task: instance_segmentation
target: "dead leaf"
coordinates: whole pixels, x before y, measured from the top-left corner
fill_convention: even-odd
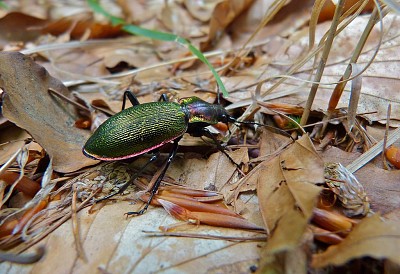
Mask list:
[[[378,214],[371,217],[363,219],[343,241],[343,242],[337,245],[330,246],[325,252],[313,255],[312,266],[318,268],[330,265],[341,265],[352,259],[369,256],[378,259],[388,259],[395,263],[400,264],[400,239],[399,222],[385,221]]]
[[[31,137],[25,131],[13,125],[9,125],[11,126],[3,126],[1,129],[0,140],[0,144],[4,144],[0,146],[0,164],[4,164],[13,154],[25,144],[24,140],[29,137]]]
[[[316,202],[316,198],[322,188],[315,185],[324,181],[323,165],[322,161],[317,154],[308,136],[306,134],[278,156],[267,162],[262,163],[258,176],[258,185],[257,190],[261,212],[266,226],[271,235],[264,249],[264,259],[273,254],[281,254],[286,251],[291,252],[297,248],[304,234]],[[265,265],[265,261],[260,264]]]
[[[320,190],[315,184],[324,182],[323,164],[316,152],[308,136],[305,135],[297,141],[281,154],[270,161],[262,164],[258,178],[258,186],[257,188],[264,221],[270,231],[277,228],[277,226],[287,212],[295,212],[307,220],[311,215],[315,203],[315,199]]]
[[[220,153],[213,153],[207,160],[203,159],[193,158],[191,159],[187,157],[183,159],[176,158],[167,173],[167,175],[179,181],[183,182],[183,184],[196,189],[215,189],[223,193],[228,183],[236,171],[236,168],[224,154]],[[230,154],[234,161],[237,163],[245,162],[247,157],[247,149],[240,149],[230,153]]]
[[[252,5],[253,0],[242,0],[228,1],[226,0],[221,2],[216,5],[211,18],[210,23],[210,28],[208,38],[207,40],[201,43],[200,49],[203,51],[207,51],[221,38],[221,34],[224,33],[225,28],[239,15],[248,8],[251,3]]]
[[[92,13],[90,12],[83,12],[81,13],[73,14],[73,15],[61,18],[59,20],[53,21],[49,23],[40,30],[45,33],[49,33],[53,35],[60,35],[64,33],[69,32],[71,38],[76,39],[86,38],[87,39],[94,39],[107,38],[114,37],[122,33],[121,26],[112,26],[111,24],[107,23],[96,22]]]
[[[332,20],[335,11],[336,5],[333,1],[325,1],[320,14],[317,21],[321,22],[329,20]],[[375,6],[374,2],[370,0],[364,9],[364,13],[371,12]],[[344,10],[347,11],[354,5],[356,4],[356,0],[353,0],[349,1],[345,1],[344,4]]]
[[[33,16],[18,12],[11,12],[6,15],[0,19],[0,29],[2,30],[0,33],[0,46],[4,46],[12,42],[26,42],[34,39],[38,36],[40,32],[29,29],[33,26],[38,26],[42,25],[47,21],[42,19],[34,17]]]
[[[63,84],[58,80],[50,76],[44,68],[38,65],[30,58],[18,52],[0,52],[0,62],[2,65],[0,68],[0,80],[1,86],[4,91],[3,102],[3,113],[6,118],[20,127],[26,129],[47,152],[53,159],[54,170],[61,172],[69,172],[77,170],[85,166],[91,165],[98,162],[87,158],[82,154],[81,150],[83,145],[90,135],[90,132],[78,129],[73,126],[75,121],[73,116],[73,112],[67,103],[55,98],[48,93],[49,89],[57,90],[66,96],[70,93]]]
[[[203,37],[205,34],[204,30],[202,30],[201,24],[198,20],[194,20],[183,6],[179,4],[174,2],[170,2],[162,7],[161,13],[159,17],[160,21],[170,30],[172,30],[178,35],[189,38],[199,37]]]
[[[208,1],[207,2],[207,3],[197,1],[185,0],[184,3],[188,11],[192,16],[201,21],[206,22],[210,20],[213,10],[220,0]]]

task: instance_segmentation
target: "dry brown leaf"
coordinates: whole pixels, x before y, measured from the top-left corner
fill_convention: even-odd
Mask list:
[[[290,212],[307,221],[311,214],[315,203],[315,199],[320,190],[315,184],[324,182],[323,163],[314,149],[311,141],[308,136],[304,136],[279,155],[270,161],[262,164],[258,178],[258,185],[257,189],[264,221],[270,231],[277,230],[283,217]]]
[[[0,82],[5,94],[3,98],[3,113],[5,117],[20,127],[26,129],[47,152],[53,159],[54,170],[61,172],[69,172],[77,170],[85,166],[93,164],[97,162],[84,156],[81,151],[83,145],[89,136],[91,132],[78,129],[73,126],[74,122],[72,108],[68,108],[68,103],[55,98],[47,91],[50,89],[56,90],[68,97],[69,92],[63,84],[58,80],[50,76],[44,68],[37,64],[30,58],[20,53],[14,52],[2,52],[0,55],[0,62],[2,65],[0,68]]]
[[[378,45],[380,35],[383,34],[383,43],[374,61],[363,74],[363,83],[357,113],[374,112],[363,116],[371,122],[377,121],[385,123],[388,102],[392,104],[391,126],[397,126],[400,119],[399,114],[400,104],[395,100],[397,87],[400,79],[397,60],[392,57],[398,55],[398,47],[400,40],[398,33],[400,22],[400,17],[389,13],[383,20],[384,29],[381,33],[378,23],[374,28],[364,48],[364,52],[360,57],[357,63],[364,68],[373,56],[374,51]],[[252,66],[248,70],[244,69],[241,74],[227,80],[228,89],[238,91],[230,93],[229,100],[233,102],[240,101],[244,98],[249,98],[256,85],[252,85],[257,77],[267,80],[262,89],[262,94],[273,85],[274,76],[287,74],[289,68],[303,58],[308,51],[308,28],[289,36],[279,48],[280,50],[274,54],[270,53],[269,45],[266,41],[260,62],[255,62],[261,67]],[[368,16],[359,16],[350,24],[335,38],[321,82],[325,84],[339,81],[345,70],[349,59],[369,19]],[[286,96],[285,103],[303,106],[309,95],[310,85],[298,79],[287,79],[281,84],[265,99],[278,103],[282,103],[282,96]],[[320,85],[312,109],[317,111],[326,110],[334,85],[329,86]],[[297,71],[293,76],[305,80],[309,79],[315,61],[313,57]],[[316,36],[318,42],[330,27],[330,22],[317,24]],[[345,89],[338,106],[340,108],[347,108],[350,96],[349,84]],[[240,92],[245,89],[247,93]],[[242,105],[247,105],[242,101]]]
[[[160,58],[157,54],[155,47],[148,38],[137,36],[133,36],[135,37],[121,38],[114,41],[117,43],[111,44],[106,44],[102,47],[98,47],[90,51],[99,58],[104,58],[104,65],[109,68],[112,68],[125,61],[129,66],[138,68],[143,67],[150,66],[160,62]],[[157,70],[162,70],[165,68],[161,67]]]
[[[41,29],[45,33],[49,33],[53,35],[60,35],[68,32],[72,39],[80,39],[84,38],[89,39],[95,39],[115,37],[122,33],[121,26],[113,26],[108,23],[104,23],[96,22],[92,13],[90,12],[83,12],[60,18],[59,20],[53,21],[49,23]]]
[[[371,201],[371,209],[375,212],[379,212],[382,214],[386,214],[392,211],[400,211],[400,195],[399,197],[400,187],[399,183],[400,177],[400,170],[394,170],[390,171],[379,168],[372,164],[367,164],[366,166],[359,170],[354,174],[363,185],[367,194]]]
[[[83,49],[65,49],[67,50],[48,51],[40,53],[43,57],[50,61],[50,62],[38,60],[37,63],[44,67],[52,77],[56,78],[63,82],[73,80],[91,77],[106,76],[110,74],[103,62],[99,62],[105,55],[97,56],[95,51]]]
[[[315,185],[324,181],[323,168],[323,163],[314,149],[311,141],[307,135],[305,135],[278,156],[267,162],[261,163],[262,167],[259,169],[257,193],[258,193],[260,207],[264,222],[271,235],[263,251],[263,260],[260,266],[270,265],[270,256],[275,254],[281,256],[286,252],[285,259],[290,258],[291,254],[299,245],[304,234],[318,195],[321,188]]]
[[[400,265],[400,239],[399,222],[394,222],[382,220],[378,214],[371,217],[363,219],[344,240],[340,244],[331,246],[324,252],[313,256],[312,266],[318,268],[330,265],[341,265],[352,259],[368,256],[378,259],[388,259]]]
[[[310,1],[306,0],[297,0],[295,1],[286,1],[286,6],[277,13],[272,20],[263,28],[259,32],[252,42],[256,43],[260,41],[266,42],[263,47],[269,56],[263,56],[270,60],[270,57],[279,57],[285,51],[285,47],[280,47],[279,50],[280,54],[274,54],[274,48],[277,49],[276,46],[269,44],[274,38],[282,41],[282,37],[286,37],[296,32],[301,27],[308,23],[310,16]],[[262,1],[258,0],[253,2],[251,6],[238,17],[229,27],[229,32],[232,32],[233,45],[243,45],[254,32],[256,28],[265,18],[278,4],[278,2],[270,1]]]
[[[6,15],[0,19],[0,29],[2,30],[0,33],[0,46],[4,46],[12,42],[26,42],[35,39],[39,35],[40,31],[29,29],[35,26],[43,25],[47,21],[42,19],[34,17],[33,16],[18,12],[11,12]]]
[[[119,4],[124,12],[128,18],[127,22],[133,20],[137,24],[141,24],[146,23],[148,27],[151,26],[151,28],[158,29],[157,27],[158,15],[160,11],[165,3],[164,1],[146,1],[128,0],[126,1],[119,1],[118,5]]]
[[[25,139],[31,136],[25,132],[27,131],[25,131],[13,125],[10,126],[5,126],[1,128],[0,140],[0,144],[2,144],[0,147],[0,164],[4,164],[13,154],[25,144]]]
[[[236,171],[236,168],[223,153],[213,153],[207,160],[203,159],[185,157],[184,159],[175,159],[171,167],[167,172],[167,175],[179,181],[182,181],[184,185],[197,189],[215,189],[224,194],[224,189]],[[245,162],[247,158],[247,149],[240,149],[230,153],[231,157],[237,163]]]
[[[186,0],[184,2],[184,3],[188,11],[192,16],[201,21],[206,22],[210,19],[213,11],[215,7],[221,0],[217,0],[207,1],[206,3],[198,1]]]
[[[171,2],[163,6],[160,15],[160,19],[164,26],[166,26],[171,32],[171,30],[176,34],[185,37],[189,38],[198,37],[204,37],[204,31],[201,27],[201,22],[200,22],[192,17],[190,15],[184,7],[179,4],[174,2]]]
[[[216,5],[211,18],[210,23],[210,28],[208,38],[206,41],[202,42],[200,48],[202,51],[206,51],[210,49],[214,45],[215,45],[220,38],[225,29],[231,22],[251,5],[253,1],[251,0],[238,0],[232,1],[226,0],[221,2]]]
[[[325,1],[322,9],[317,21],[322,22],[328,20],[332,20],[335,10],[336,6],[335,2],[331,1]],[[369,12],[371,12],[375,6],[375,3],[371,0],[370,0],[367,5],[364,9],[363,11],[364,13]],[[352,6],[356,4],[357,1],[353,0],[349,1],[345,1],[344,4],[344,9],[345,11],[349,10]]]

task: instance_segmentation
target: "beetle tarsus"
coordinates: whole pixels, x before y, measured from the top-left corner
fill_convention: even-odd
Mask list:
[[[141,215],[145,213],[147,209],[147,207],[144,208],[139,211],[133,212],[127,212],[125,213],[126,217],[130,216],[132,215],[137,216]]]

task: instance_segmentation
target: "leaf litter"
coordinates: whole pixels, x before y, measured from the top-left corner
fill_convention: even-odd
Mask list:
[[[43,260],[33,265],[21,267],[7,263],[2,264],[2,270],[47,271],[89,271],[95,268],[110,272],[190,271],[200,268],[207,272],[227,270],[231,272],[249,272],[257,266],[259,270],[314,271],[317,267],[329,272],[329,265],[345,267],[355,258],[368,265],[366,256],[398,264],[398,219],[397,170],[385,171],[377,161],[368,164],[356,173],[357,184],[344,168],[360,151],[369,149],[368,142],[359,135],[366,123],[386,123],[386,106],[389,101],[393,108],[390,125],[397,126],[398,105],[393,94],[399,78],[396,72],[397,61],[391,57],[396,56],[398,15],[384,13],[383,30],[375,26],[357,63],[368,67],[357,84],[361,92],[358,108],[349,110],[357,113],[353,128],[346,127],[346,108],[351,98],[351,89],[347,85],[326,123],[327,139],[323,139],[311,131],[293,141],[285,136],[283,141],[264,130],[256,143],[250,141],[259,134],[247,129],[244,135],[236,134],[230,154],[235,161],[243,166],[240,173],[222,153],[214,153],[213,148],[185,136],[181,142],[182,153],[168,171],[164,181],[166,185],[156,200],[185,222],[178,223],[161,208],[154,207],[144,215],[128,219],[123,218],[124,213],[141,208],[141,193],[135,194],[137,188],[144,190],[162,164],[155,162],[123,195],[114,197],[112,202],[93,204],[93,199],[116,190],[147,160],[146,156],[131,163],[102,164],[91,167],[96,162],[83,157],[80,149],[91,132],[74,127],[75,121],[83,115],[87,121],[102,114],[87,113],[54,95],[53,90],[73,100],[78,100],[62,83],[79,93],[79,102],[88,108],[93,99],[101,98],[114,107],[126,87],[135,90],[141,102],[157,100],[161,93],[167,93],[172,99],[195,95],[211,102],[215,102],[215,83],[206,67],[191,60],[183,61],[187,50],[172,43],[129,37],[108,41],[90,40],[95,37],[107,37],[120,34],[119,29],[103,19],[98,20],[85,5],[81,7],[85,13],[69,15],[67,4],[64,14],[47,18],[43,10],[36,10],[47,23],[42,33],[52,33],[51,41],[36,39],[37,32],[16,46],[12,41],[16,37],[2,38],[2,47],[29,53],[33,58],[15,53],[1,53],[2,114],[9,120],[30,134],[17,136],[18,142],[3,133],[14,127],[5,124],[0,137],[9,140],[3,148],[5,155],[12,155],[26,143],[30,143],[26,165],[4,164],[0,172],[6,184],[15,184],[17,176],[23,178],[18,184],[25,185],[33,179],[42,183],[42,190],[16,214],[10,214],[12,208],[3,207],[0,246],[12,255],[22,252],[44,242],[49,251]],[[131,1],[123,4],[106,6],[121,18],[135,15],[141,26],[164,31],[175,31],[195,45],[216,51],[206,55],[221,74],[230,94],[227,108],[240,115],[243,107],[260,100],[261,112],[252,111],[250,118],[266,124],[269,117],[285,120],[285,115],[301,116],[311,86],[309,75],[314,73],[331,21],[315,23],[316,51],[308,51],[307,23],[312,7],[306,4],[300,11],[294,3],[271,6],[270,15],[259,14],[269,5],[261,1],[215,1],[204,10],[185,0],[183,5],[152,5]],[[318,126],[332,96],[333,87],[348,66],[347,62],[369,17],[365,16],[342,17],[344,27],[337,33],[312,107],[310,120]],[[326,162],[342,162],[336,177],[327,175]],[[13,195],[5,205],[25,203],[21,195]],[[215,210],[229,210],[229,214],[209,213],[208,208]],[[157,227],[168,231],[149,238]],[[173,193],[177,186],[191,192],[184,194]],[[193,209],[188,210],[187,203],[197,211],[203,208],[208,212],[192,214]],[[350,218],[343,216],[350,211],[362,214]],[[274,9],[281,9],[278,17],[271,21]],[[348,177],[355,188],[344,188]],[[219,14],[229,11],[230,15],[220,21]],[[379,45],[379,50],[372,63],[368,63]],[[262,228],[268,232],[267,236],[254,231]],[[345,196],[344,191],[354,191],[357,195]],[[245,230],[222,228],[223,224]],[[205,190],[201,197],[193,190]],[[93,90],[100,91],[99,95],[86,93]],[[383,33],[382,45],[377,41]],[[185,205],[174,203],[183,199]],[[204,222],[217,227],[200,225]],[[354,10],[365,1],[359,1]]]

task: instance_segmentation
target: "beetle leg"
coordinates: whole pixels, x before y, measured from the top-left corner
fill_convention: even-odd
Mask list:
[[[131,180],[129,180],[122,185],[119,189],[118,191],[111,193],[101,198],[96,200],[95,203],[102,202],[100,201],[106,200],[118,194],[120,194],[124,192],[133,181],[134,180],[139,176],[140,176],[150,163],[154,162],[159,156],[159,152],[157,151],[155,152],[154,152],[152,156],[147,163],[138,170],[134,175]]]
[[[238,169],[240,172],[240,165],[235,162],[231,157],[225,150],[225,149],[220,143],[214,135],[206,128],[196,128],[196,132],[191,132],[194,133],[194,136],[204,136],[209,138],[212,139],[216,146],[218,150],[222,152]]]
[[[140,210],[135,212],[127,212],[126,215],[141,215],[146,211],[150,204],[154,196],[157,192],[163,178],[169,166],[175,157],[178,149],[178,144],[181,137],[176,139],[173,142],[173,147],[168,157],[164,166],[164,168],[161,173],[158,177],[154,184],[151,191],[150,196],[144,207]]]
[[[169,101],[169,100],[166,94],[163,93],[160,97],[158,101],[170,102]]]
[[[128,89],[124,93],[122,106],[122,110],[126,109],[125,108],[126,100],[127,96],[129,100],[133,106],[139,105],[140,103],[137,99],[137,98],[132,91]]]

